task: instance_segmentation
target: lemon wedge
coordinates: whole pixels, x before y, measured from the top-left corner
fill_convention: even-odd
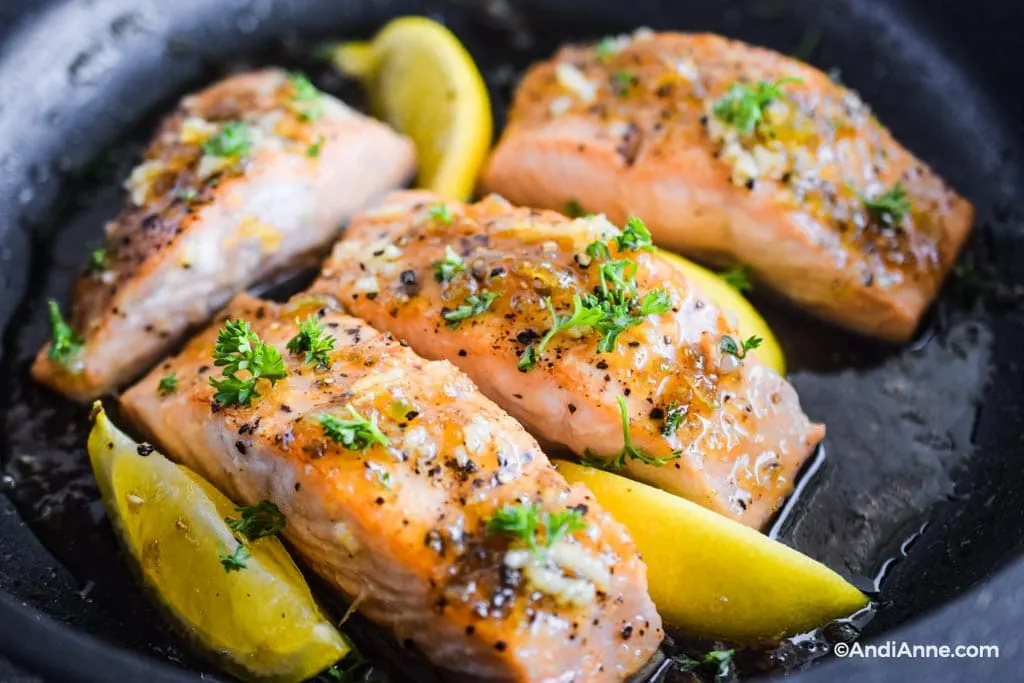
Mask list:
[[[808,557],[749,528],[671,494],[601,470],[559,461],[555,467],[569,482],[587,485],[600,505],[628,528],[648,567],[649,592],[665,622],[698,637],[744,643],[763,642],[810,630],[838,617],[848,616],[869,602],[862,593],[830,569]]]
[[[754,353],[761,361],[780,375],[785,375],[786,367],[784,356],[780,344],[764,319],[747,299],[715,273],[681,256],[659,248],[659,253],[667,258],[683,271],[685,275],[701,288],[719,308],[734,315],[741,335],[745,339],[755,334],[764,340]]]
[[[272,536],[246,543],[243,549],[225,522],[225,517],[239,517],[234,505],[209,483],[146,446],[133,441],[111,423],[99,403],[95,403],[93,427],[88,442],[90,460],[108,514],[117,535],[152,594],[183,632],[213,654],[226,669],[243,680],[292,682],[308,679],[345,656],[350,648],[345,639],[321,613],[305,581],[281,542]]]
[[[339,70],[360,80],[367,91],[373,113],[412,139],[417,149],[419,164],[418,185],[452,199],[465,200],[472,192],[492,139],[493,124],[487,88],[472,58],[457,38],[440,23],[421,17],[402,17],[389,22],[371,41],[344,43],[333,50],[333,61]]]

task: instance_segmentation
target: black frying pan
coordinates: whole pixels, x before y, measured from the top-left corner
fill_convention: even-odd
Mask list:
[[[308,55],[322,38],[366,36],[393,15],[416,13],[440,16],[463,38],[486,74],[499,123],[518,70],[565,42],[639,27],[716,31],[806,58],[859,90],[897,137],[976,204],[980,218],[965,260],[912,345],[885,348],[835,331],[767,301],[757,301],[781,335],[806,410],[829,427],[825,456],[801,484],[802,493],[775,524],[779,538],[876,591],[878,609],[861,636],[871,642],[995,643],[1004,654],[999,660],[849,660],[808,667],[797,675],[804,680],[1012,680],[1024,675],[1019,624],[1024,620],[1024,562],[1017,559],[1024,531],[1024,366],[1019,359],[1021,266],[1024,262],[1024,63],[1019,56],[1024,7],[1018,0],[764,0],[451,2],[400,0],[9,0],[0,6],[0,332],[0,453],[4,494],[0,496],[0,653],[28,671],[55,680],[193,681],[206,666],[169,633],[131,580],[103,518],[84,457],[85,412],[30,383],[26,367],[44,337],[43,300],[65,295],[71,278],[119,202],[117,187],[157,118],[181,94],[241,65],[282,61],[309,70],[321,85],[351,99],[358,96]],[[805,644],[788,644],[745,662],[747,671],[780,671],[813,658],[813,650],[853,636],[854,625],[836,622]],[[355,622],[356,637],[371,656],[393,661],[383,634]],[[408,663],[396,668],[395,680],[427,680],[433,674]],[[0,657],[0,681],[16,676],[11,664]]]

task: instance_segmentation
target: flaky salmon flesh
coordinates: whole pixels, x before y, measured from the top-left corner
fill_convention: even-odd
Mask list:
[[[487,395],[528,428],[543,444],[569,450],[594,463],[657,486],[753,527],[762,527],[790,493],[799,469],[824,435],[824,427],[808,420],[791,385],[758,360],[729,318],[669,260],[641,245],[642,231],[621,231],[602,216],[571,219],[556,213],[516,207],[495,196],[467,205],[421,191],[394,192],[383,204],[356,217],[311,290],[335,297],[353,314],[405,341],[426,358],[449,360],[467,373]]]
[[[374,198],[405,183],[415,170],[415,151],[410,141],[313,87],[306,79],[274,69],[233,76],[185,100],[161,125],[142,162],[129,177],[127,207],[106,228],[106,247],[96,252],[74,288],[69,321],[81,348],[43,347],[32,369],[33,377],[75,399],[86,400],[119,388],[145,371],[169,351],[191,326],[202,324],[234,294],[276,272],[312,262],[333,241],[344,221]]]
[[[594,45],[562,48],[551,60],[533,66],[519,84],[506,128],[483,176],[483,187],[522,205],[561,210],[569,204],[581,212],[603,213],[619,224],[632,214],[644,219],[659,245],[714,264],[745,264],[759,281],[814,314],[866,335],[897,342],[909,339],[957,257],[973,224],[973,207],[890,135],[856,94],[810,66],[777,53],[714,35],[640,31]]]
[[[662,638],[661,621],[646,591],[646,570],[625,528],[602,510],[585,487],[565,483],[530,434],[476,389],[471,379],[447,362],[423,360],[404,344],[341,312],[331,297],[300,295],[286,304],[267,303],[242,294],[208,328],[121,397],[126,414],[167,454],[198,472],[241,505],[270,500],[286,516],[285,537],[312,568],[351,600],[355,608],[442,668],[480,680],[576,683],[624,680],[652,656]],[[209,379],[222,377],[214,362],[215,343],[226,322],[246,321],[259,340],[283,355],[283,379],[259,381],[249,405],[219,403]],[[332,348],[311,359],[307,347],[288,344],[311,317]],[[494,519],[516,508],[536,527],[533,535],[496,531]],[[346,429],[356,416],[379,435],[360,441]],[[175,377],[173,389],[161,379]]]

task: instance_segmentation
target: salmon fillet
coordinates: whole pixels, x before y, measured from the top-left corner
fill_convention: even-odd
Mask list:
[[[571,220],[554,212],[517,208],[495,196],[467,206],[424,192],[397,192],[377,208],[356,217],[311,290],[335,296],[354,314],[406,341],[422,356],[451,360],[473,378],[484,393],[508,411],[545,444],[563,447],[754,527],[762,527],[791,491],[796,473],[825,432],[805,417],[792,386],[756,359],[756,351],[725,353],[727,339],[742,344],[735,327],[672,262],[652,252],[616,246],[625,235],[601,216]],[[575,297],[598,297],[611,278],[634,279],[628,298],[636,305],[661,297],[663,313],[637,314],[632,308],[593,325],[567,325],[540,348],[555,322],[572,317]],[[600,328],[625,315],[635,319],[613,338]],[[629,426],[624,428],[621,400]]]
[[[400,641],[417,648],[440,667],[486,681],[622,681],[652,656],[662,637],[661,622],[646,591],[646,570],[625,528],[601,509],[585,486],[569,486],[524,429],[478,391],[470,379],[447,362],[424,361],[405,345],[344,314],[330,297],[300,295],[287,304],[268,303],[241,294],[220,315],[217,322],[124,394],[121,405],[166,453],[200,473],[240,504],[273,501],[286,516],[285,536],[301,556],[369,618],[391,629]],[[209,380],[221,373],[212,360],[221,320],[246,320],[262,341],[283,354],[286,377],[272,385],[262,379],[249,406],[219,404]],[[332,437],[322,422],[324,414],[373,421],[385,440],[347,447]],[[335,342],[321,365],[287,345],[310,315]],[[529,538],[492,532],[493,519],[509,506],[535,511],[537,554],[529,550]],[[579,522],[551,545],[553,520],[545,515],[574,515]],[[178,385],[170,392],[159,382],[173,373]]]
[[[329,95],[318,92],[306,79],[274,69],[233,76],[185,100],[161,125],[142,162],[125,185],[129,195],[123,212],[106,227],[106,248],[97,252],[74,286],[69,322],[82,346],[71,351],[46,345],[39,353],[31,371],[36,379],[75,399],[86,400],[125,385],[167,353],[191,326],[205,323],[232,295],[270,274],[318,256],[336,236],[343,222],[373,199],[405,182],[414,171],[415,155],[412,143],[383,124],[357,113]]]
[[[897,143],[856,94],[810,66],[765,49],[709,34],[655,33],[643,30],[591,46],[562,48],[551,61],[532,66],[517,90],[507,128],[483,176],[483,187],[525,205],[561,210],[569,203],[621,223],[631,214],[644,219],[660,245],[718,265],[746,264],[761,282],[814,314],[862,334],[896,342],[909,339],[959,253],[973,223],[973,207],[912,154]]]

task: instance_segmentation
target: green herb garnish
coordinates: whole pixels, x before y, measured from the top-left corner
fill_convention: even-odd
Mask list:
[[[738,292],[742,293],[752,290],[753,286],[750,279],[751,271],[746,265],[739,265],[718,274],[721,279],[730,287]]]
[[[547,550],[561,539],[585,528],[582,512],[578,509],[570,508],[556,513],[540,512],[540,506],[536,503],[519,503],[514,505],[508,504],[496,511],[492,517],[487,521],[486,532],[488,536],[501,533],[510,535],[524,542],[537,557],[544,557]],[[546,535],[543,548],[538,544],[537,536],[542,521]]]
[[[581,204],[576,199],[570,199],[564,206],[563,212],[567,217],[574,218],[579,218],[585,215],[585,212]]]
[[[454,329],[458,327],[461,322],[469,318],[477,316],[489,309],[492,303],[503,293],[499,292],[482,291],[477,294],[470,295],[465,299],[465,303],[452,310],[444,310],[442,316],[447,322],[449,328]]]
[[[220,560],[225,572],[240,571],[247,568],[247,561],[251,556],[250,552],[246,546],[239,540],[238,544],[233,553],[229,554],[226,551],[220,554]]]
[[[677,670],[686,671],[703,670],[709,674],[714,673],[714,683],[723,683],[730,680],[730,670],[735,650],[728,650],[712,650],[698,659],[693,658],[681,653],[670,657],[672,664]]]
[[[608,35],[601,39],[595,46],[595,54],[601,62],[608,62],[617,51],[617,39],[613,36]]]
[[[311,315],[304,321],[296,321],[300,331],[287,342],[286,349],[293,354],[305,354],[304,363],[313,365],[317,368],[323,369],[330,365],[330,353],[334,348],[336,341],[335,337],[326,334],[324,326],[320,322],[316,315]]]
[[[602,263],[599,268],[600,285],[593,293],[573,296],[573,314],[564,318],[557,315],[549,298],[545,298],[545,304],[552,316],[552,326],[536,345],[531,342],[524,349],[517,364],[518,370],[527,371],[533,368],[543,355],[545,347],[556,334],[573,327],[590,327],[602,335],[597,348],[598,353],[614,352],[619,335],[627,329],[641,324],[647,315],[667,313],[671,308],[671,300],[667,292],[659,289],[650,291],[640,298],[634,278],[637,266],[632,260],[621,259]],[[650,245],[650,235],[641,221],[631,219],[626,231],[614,239],[620,250],[647,249]],[[595,260],[608,257],[610,251],[603,242],[594,242],[587,246],[587,253]]]
[[[628,460],[637,460],[645,464],[660,467],[666,463],[681,457],[681,452],[674,452],[669,456],[662,458],[655,458],[647,455],[637,448],[633,442],[630,431],[628,407],[624,398],[620,396],[616,398],[619,407],[624,441],[624,445],[619,454],[610,460],[598,459],[588,451],[584,458],[584,464],[603,469],[615,471],[620,470],[625,466]]]
[[[681,405],[676,402],[672,402],[668,407],[665,412],[664,424],[662,430],[662,435],[669,436],[676,432],[685,418],[688,412],[688,407]]]
[[[736,83],[713,105],[712,112],[718,119],[733,126],[744,134],[752,134],[764,117],[764,109],[772,102],[783,98],[785,94],[782,86],[788,83],[803,83],[802,78],[781,78],[773,83],[762,81],[756,84],[746,84]]]
[[[322,146],[325,140],[324,136],[322,134],[318,134],[313,143],[308,146],[306,150],[306,156],[312,158],[318,158],[321,152]]]
[[[744,359],[749,351],[756,349],[763,343],[763,339],[755,335],[748,338],[739,343],[731,335],[723,335],[720,342],[720,349],[723,353],[731,355],[740,360]]]
[[[427,213],[430,218],[437,220],[447,225],[451,225],[453,221],[453,218],[448,207],[445,203],[440,203],[433,205],[428,209]]]
[[[256,390],[259,379],[265,379],[274,384],[286,376],[283,358],[276,348],[264,344],[245,320],[228,320],[220,331],[214,348],[213,357],[215,366],[222,367],[223,379],[210,378],[209,382],[217,391],[213,400],[223,405],[249,406],[253,398],[260,398],[260,393]],[[250,376],[244,379],[237,376],[241,372],[247,372]]]
[[[906,192],[901,183],[897,182],[887,191],[875,198],[870,199],[858,192],[858,196],[868,211],[877,219],[891,225],[895,225],[901,222],[912,211],[912,205]]]
[[[304,74],[294,72],[289,74],[288,81],[292,90],[291,100],[296,104],[296,109],[300,118],[305,121],[316,120],[323,116],[324,111],[321,92],[316,87]]]
[[[639,78],[631,72],[627,71],[620,71],[611,75],[612,89],[618,97],[626,97],[629,93],[631,89],[639,83]]]
[[[286,520],[283,514],[275,504],[268,500],[263,500],[255,505],[246,507],[236,507],[236,511],[241,514],[241,518],[226,518],[225,521],[231,530],[244,536],[251,541],[278,534],[286,527]]]
[[[650,252],[654,250],[651,233],[643,221],[637,217],[633,216],[628,219],[625,227],[621,234],[612,238],[616,244],[620,252],[637,251],[641,250]]]
[[[445,251],[445,258],[439,261],[434,262],[433,266],[435,270],[435,279],[439,282],[447,282],[453,279],[456,274],[465,271],[466,267],[463,259],[450,246],[446,246]]]
[[[92,274],[99,274],[108,270],[109,266],[109,258],[107,250],[103,247],[99,247],[92,251],[87,265],[87,271]]]
[[[51,346],[48,354],[50,359],[58,363],[65,365],[82,350],[83,340],[65,321],[62,317],[58,303],[51,299],[48,303],[48,311],[51,328]]]
[[[223,125],[220,131],[206,141],[203,145],[203,150],[205,154],[216,157],[229,158],[240,158],[248,156],[251,151],[253,143],[251,132],[247,123],[240,121],[229,121]]]
[[[323,413],[317,416],[326,436],[350,450],[365,450],[375,444],[390,446],[390,441],[378,428],[375,415],[372,419],[367,419],[361,416],[352,405],[347,405],[351,419],[343,419],[329,413]]]
[[[172,373],[161,378],[158,384],[157,391],[160,396],[167,396],[174,392],[178,389],[179,381],[176,373],[172,371]]]

